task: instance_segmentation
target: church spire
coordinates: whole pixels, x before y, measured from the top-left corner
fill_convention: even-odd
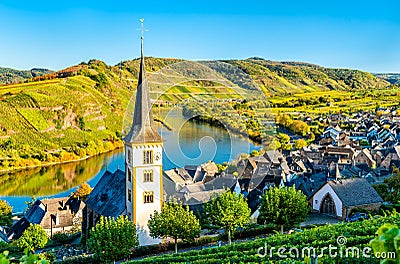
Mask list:
[[[145,69],[144,48],[144,19],[140,19],[142,28],[141,45],[140,72],[139,72],[134,113],[133,119],[133,123],[130,131],[124,139],[125,142],[134,143],[162,142],[161,137],[154,126],[153,116],[152,111],[152,105],[150,101],[150,97],[149,93],[148,82]]]

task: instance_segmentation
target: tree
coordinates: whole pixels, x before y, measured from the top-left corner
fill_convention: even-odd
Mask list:
[[[290,116],[286,114],[281,114],[283,115],[278,115],[276,118],[276,122],[280,125],[284,127],[288,128],[292,125],[293,121]]]
[[[282,150],[291,150],[293,147],[293,145],[289,143],[290,144],[285,144],[281,146]]]
[[[12,223],[13,223],[12,216],[12,206],[11,206],[4,200],[0,200],[0,226],[6,226],[11,227]]]
[[[21,237],[18,239],[17,243],[18,247],[22,248],[23,249],[29,249],[30,251],[34,251],[35,249],[42,248],[46,245],[48,241],[48,237],[42,226],[41,226],[37,224],[31,224],[23,233]]]
[[[399,203],[400,201],[400,173],[398,168],[393,168],[393,175],[389,178],[385,179],[384,182],[387,185],[388,189],[388,198],[390,202],[395,203]]]
[[[231,232],[235,230],[238,227],[242,227],[250,221],[250,216],[251,212],[245,199],[243,195],[232,192],[229,189],[219,194],[213,194],[211,201],[205,204],[204,207],[205,216],[211,224],[224,228],[228,235],[228,239],[230,245],[231,243]]]
[[[259,156],[259,154],[260,156],[259,151],[255,150],[252,150],[250,154],[250,158],[251,157]]]
[[[91,187],[88,183],[84,182],[83,182],[76,191],[72,193],[72,197],[74,198],[78,198],[84,200],[85,200],[91,192],[93,188],[91,188]]]
[[[279,133],[277,137],[279,141],[282,145],[287,144],[290,142],[290,138],[289,135],[288,135],[284,133]]]
[[[290,126],[290,130],[294,133],[299,135],[304,136],[309,132],[310,132],[310,127],[304,122],[300,120],[295,120]]]
[[[150,231],[150,235],[154,238],[160,237],[165,238],[170,237],[174,239],[175,247],[175,253],[177,253],[177,239],[188,240],[192,240],[200,235],[200,225],[199,221],[193,213],[187,206],[186,209],[180,204],[175,201],[168,202],[164,202],[161,211],[162,212],[154,211],[154,214],[150,215],[150,219],[148,222],[148,226]]]
[[[94,226],[90,232],[90,236],[87,242],[87,245],[90,251],[94,252],[101,260],[109,261],[121,259],[127,257],[131,252],[131,250],[138,246],[138,241],[135,224],[126,217],[128,216],[120,216],[115,219],[111,217],[101,217],[98,223]]]
[[[306,146],[307,146],[307,142],[303,139],[297,139],[299,140],[295,140],[294,144],[294,148],[296,149],[300,149]]]
[[[385,183],[381,183],[377,184],[374,184],[373,186],[376,191],[381,197],[384,201],[391,201],[391,195],[387,184]]]
[[[265,142],[263,142],[265,146],[265,150],[276,150],[281,148],[281,143],[275,138],[277,137],[273,137],[271,136],[266,138]]]
[[[296,191],[295,187],[274,187],[276,188],[271,188],[262,196],[259,211],[258,223],[263,224],[269,223],[273,223],[281,227],[281,231],[283,234],[283,228],[292,226],[298,224],[304,220],[307,215],[309,210],[308,205],[307,197],[300,191]]]

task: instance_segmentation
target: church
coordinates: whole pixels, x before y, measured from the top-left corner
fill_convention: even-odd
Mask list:
[[[82,230],[83,236],[87,238],[90,230],[97,222],[101,216],[116,217],[120,215],[127,215],[129,219],[135,223],[137,227],[137,232],[140,245],[148,245],[161,243],[161,239],[155,239],[150,237],[147,225],[150,215],[157,211],[161,211],[163,199],[162,168],[162,147],[163,141],[154,124],[149,92],[148,82],[145,69],[145,63],[143,47],[144,38],[142,33],[141,42],[141,46],[140,69],[139,73],[132,127],[124,139],[125,171],[118,170],[113,173],[107,171],[101,178],[87,199],[83,213]]]

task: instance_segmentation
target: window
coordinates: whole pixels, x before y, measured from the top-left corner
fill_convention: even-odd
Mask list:
[[[144,203],[153,203],[154,201],[154,193],[151,191],[146,191],[143,193]]]
[[[144,182],[153,182],[153,170],[145,170],[144,173]]]
[[[128,163],[131,164],[132,162],[132,157],[131,152],[128,148],[127,154],[128,158]]]
[[[132,193],[130,189],[128,189],[128,201],[131,202],[132,200]]]
[[[143,153],[143,164],[152,164],[153,162],[153,150],[145,150]]]
[[[131,182],[132,180],[132,174],[130,169],[128,169],[128,181]]]

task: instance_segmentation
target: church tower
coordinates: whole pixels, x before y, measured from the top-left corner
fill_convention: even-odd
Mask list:
[[[143,47],[144,38],[143,35],[143,19],[141,19],[142,25],[140,71],[139,73],[135,105],[132,128],[124,139],[125,161],[126,185],[126,202],[127,215],[136,225],[140,245],[160,244],[161,239],[154,239],[149,236],[149,231],[147,225],[150,215],[156,210],[160,212],[163,200],[162,169],[162,139],[154,125],[152,110],[149,93],[148,82],[146,75]]]

